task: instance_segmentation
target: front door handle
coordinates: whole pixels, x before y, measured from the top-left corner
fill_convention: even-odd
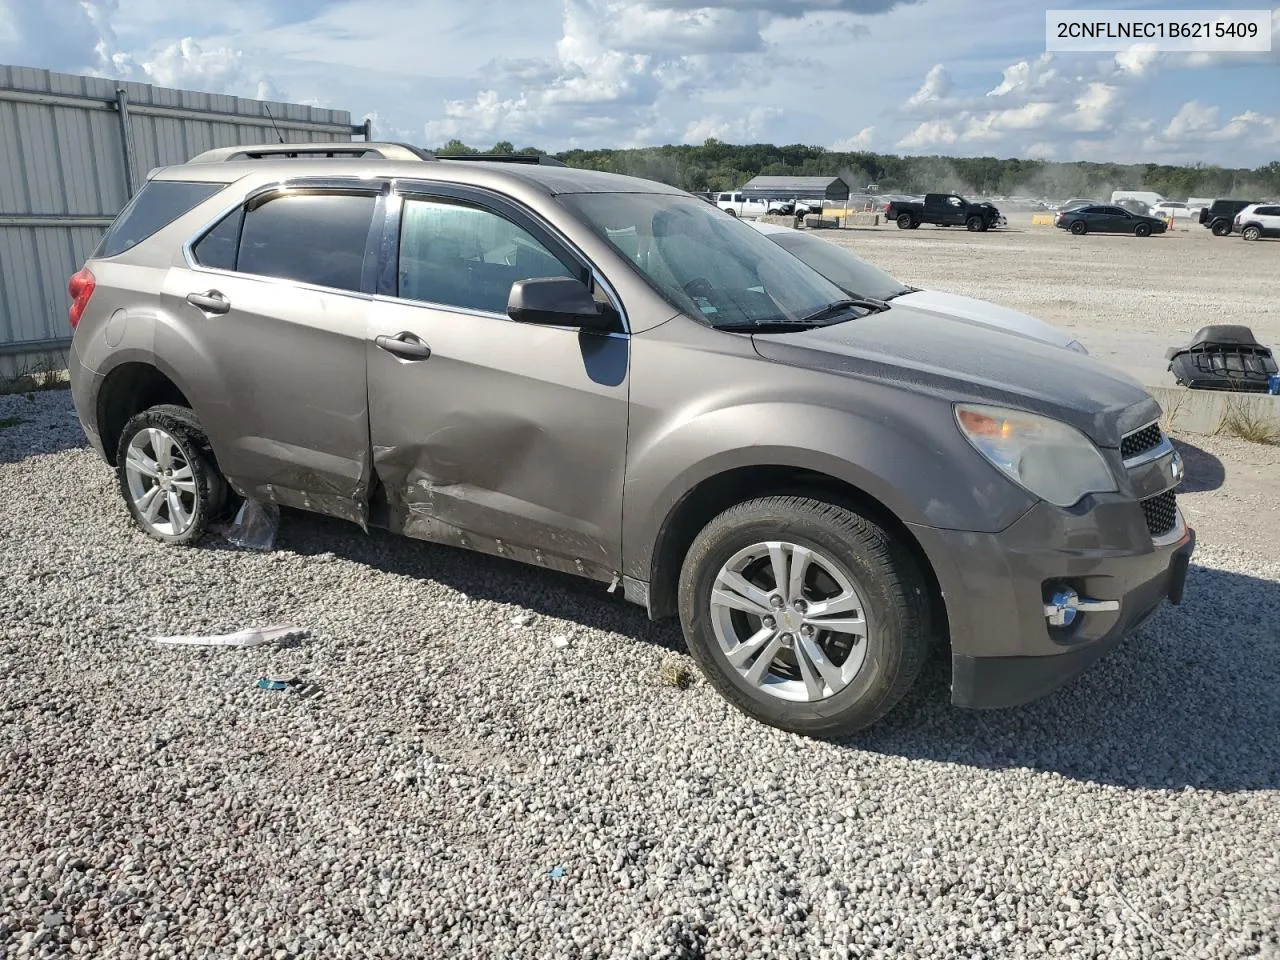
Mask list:
[[[415,361],[428,359],[431,355],[431,348],[413,333],[403,332],[393,337],[384,335],[375,336],[375,344],[380,348],[402,358]]]
[[[231,307],[230,302],[218,290],[210,290],[204,293],[189,293],[186,298],[187,302],[197,307],[206,313],[219,315],[228,313]]]

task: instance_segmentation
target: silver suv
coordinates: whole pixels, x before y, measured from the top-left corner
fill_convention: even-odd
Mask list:
[[[116,470],[125,502],[141,530],[167,543],[193,544],[242,497],[287,505],[610,583],[656,618],[678,614],[690,650],[713,685],[736,706],[767,723],[817,737],[847,734],[882,717],[913,684],[932,645],[949,643],[954,703],[982,707],[1020,704],[1056,688],[1151,614],[1164,598],[1179,601],[1195,539],[1174,502],[1182,464],[1158,425],[1159,407],[1139,386],[1092,359],[1027,338],[839,289],[785,250],[715,207],[664,185],[542,162],[441,160],[400,145],[228,148],[155,173],[71,283],[72,381],[77,413],[93,446]]]

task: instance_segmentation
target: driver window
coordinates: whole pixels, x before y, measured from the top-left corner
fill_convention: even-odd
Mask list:
[[[521,280],[552,277],[579,278],[579,271],[566,265],[523,228],[490,211],[464,203],[407,198],[403,206],[398,273],[398,296],[407,299],[505,315],[511,286]]]
[[[951,206],[959,207],[961,204],[961,199],[953,196],[948,198],[948,201]]]

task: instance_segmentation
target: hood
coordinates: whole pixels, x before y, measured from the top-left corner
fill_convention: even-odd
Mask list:
[[[1035,340],[897,304],[896,300],[888,311],[815,329],[783,334],[759,334],[752,336],[757,352],[767,360],[863,379],[898,383],[902,388],[949,400],[1003,405],[1044,414],[1075,426],[1101,446],[1118,448],[1121,436],[1159,418],[1161,411],[1155,400],[1135,381],[1119,371],[1086,356]]]
[[[893,308],[906,307],[916,311],[929,313],[961,322],[996,329],[1041,341],[1064,348],[1075,339],[1058,328],[1018,311],[969,297],[937,291],[921,290],[895,297],[892,302]]]

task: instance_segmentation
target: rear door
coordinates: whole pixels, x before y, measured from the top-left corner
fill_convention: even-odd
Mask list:
[[[1264,235],[1270,237],[1280,236],[1280,206],[1272,205],[1258,208],[1257,212],[1257,219],[1262,227]]]
[[[390,529],[426,539],[460,544],[606,580],[621,566],[621,500],[627,437],[629,339],[625,333],[592,334],[569,328],[516,323],[505,314],[510,287],[518,280],[557,276],[584,279],[602,301],[610,298],[585,262],[543,223],[514,202],[491,193],[462,186],[422,183],[399,186],[388,215],[378,294],[369,316],[366,346],[374,468],[387,493]]]
[[[310,509],[364,523],[370,473],[364,347],[366,311],[372,297],[373,265],[366,271],[379,184],[366,181],[358,185],[308,185],[262,192],[228,213],[189,246],[186,268],[170,269],[164,282],[163,301],[180,324],[159,334],[186,338],[187,343],[155,347],[159,356],[196,352],[204,367],[189,380],[193,404],[199,411],[224,474],[241,493],[257,499]]]

